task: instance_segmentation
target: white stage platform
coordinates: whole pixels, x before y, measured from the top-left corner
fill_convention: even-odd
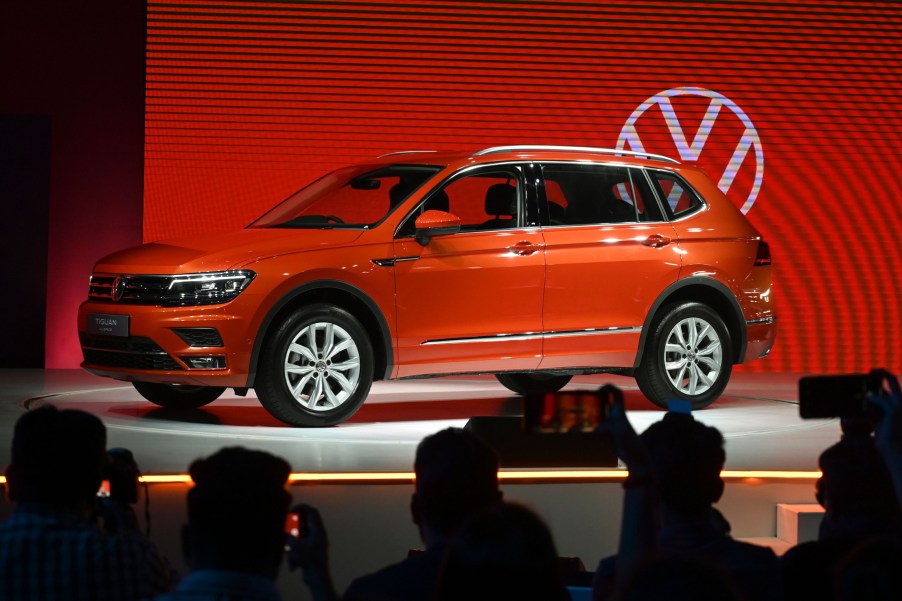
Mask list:
[[[267,450],[286,458],[298,472],[410,472],[417,443],[426,435],[449,426],[463,426],[470,417],[480,415],[516,415],[520,401],[493,378],[483,377],[377,382],[362,409],[349,422],[337,427],[321,429],[290,428],[269,415],[251,393],[244,399],[227,392],[222,398],[200,410],[176,411],[161,409],[142,399],[129,383],[100,378],[78,370],[0,370],[0,464],[7,465],[13,423],[28,408],[44,403],[90,411],[103,419],[109,430],[109,445],[131,448],[146,474],[183,473],[192,459],[211,453],[222,446],[238,444]],[[695,414],[696,418],[721,430],[726,440],[728,470],[816,470],[818,453],[837,440],[840,434],[837,420],[804,421],[797,416],[797,375],[736,373],[722,398],[714,405]],[[632,378],[599,375],[576,377],[569,388],[592,388],[611,381],[625,390],[630,420],[640,432],[663,414],[640,394]]]

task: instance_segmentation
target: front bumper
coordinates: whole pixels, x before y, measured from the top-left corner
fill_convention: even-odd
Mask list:
[[[166,307],[87,301],[79,307],[78,328],[84,357],[83,368],[91,373],[120,380],[176,384],[233,387],[247,386],[254,335],[237,300],[223,305],[179,307]],[[127,331],[119,331],[114,335],[92,332],[88,322],[91,315],[128,315]],[[203,331],[216,331],[208,337],[191,333]]]

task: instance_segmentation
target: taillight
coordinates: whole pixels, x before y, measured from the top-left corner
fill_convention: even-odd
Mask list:
[[[772,261],[769,246],[765,241],[761,240],[759,242],[756,257],[754,263],[755,266],[768,266],[772,265]]]

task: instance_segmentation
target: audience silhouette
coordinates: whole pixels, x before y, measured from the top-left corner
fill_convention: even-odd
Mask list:
[[[424,552],[411,554],[405,559],[375,573],[355,579],[345,593],[344,599],[351,601],[382,599],[426,599],[434,597],[440,566],[448,544],[467,519],[479,512],[494,507],[501,499],[498,483],[498,460],[493,451],[468,431],[456,428],[448,428],[423,439],[417,449],[415,461],[415,490],[411,500],[412,519],[419,529],[425,548]]]
[[[570,598],[558,568],[558,555],[550,531],[537,515],[522,505],[504,502],[493,509],[479,514],[467,521],[448,547],[438,585],[437,598],[442,601],[462,600],[475,601],[496,601],[502,599],[515,599],[519,601],[565,601]]]
[[[183,552],[191,572],[172,593],[158,598],[159,601],[194,601],[206,599],[227,599],[231,601],[274,601],[281,598],[274,584],[282,559],[286,542],[285,527],[291,496],[286,487],[291,468],[284,460],[265,452],[230,446],[191,464],[190,472],[194,485],[187,494],[188,523],[182,529]]]
[[[734,540],[729,534],[731,526],[713,506],[721,497],[725,486],[720,474],[725,462],[724,441],[718,430],[698,422],[689,414],[668,412],[661,421],[651,425],[641,436],[637,436],[626,416],[622,392],[615,391],[610,421],[603,427],[611,432],[619,453],[631,472],[625,486],[623,522],[618,556],[603,559],[596,572],[593,596],[597,600],[611,598],[630,581],[645,562],[658,558],[681,557],[704,563],[720,571],[745,598],[751,600],[771,600],[783,598],[778,558],[770,549]]]
[[[63,410],[47,405],[27,412],[19,418],[14,428],[11,463],[6,470],[9,497],[16,504],[11,517],[0,526],[0,599],[20,601],[39,600],[126,601],[151,597],[171,589],[175,579],[168,563],[148,540],[135,529],[120,529],[116,534],[102,530],[93,520],[98,491],[104,474],[106,458],[106,428],[97,417],[79,410]]]
[[[895,392],[873,399],[884,407],[877,418],[846,418],[841,420],[842,436],[840,441],[823,452],[818,460],[822,475],[816,485],[816,498],[825,510],[817,541],[800,544],[786,552],[781,559],[787,600],[832,598],[837,593],[836,581],[841,564],[863,544],[882,542],[892,549],[902,541],[902,514],[891,467],[896,462],[899,450],[893,434],[894,424],[899,418],[897,410],[898,385]],[[876,426],[882,434],[880,446],[873,434]],[[861,569],[856,569],[860,579]]]
[[[602,388],[602,396],[613,401],[609,420],[599,428],[610,435],[628,469],[618,554],[600,561],[593,591],[594,599],[701,601],[828,599],[874,601],[902,597],[902,445],[902,395],[896,378],[877,370],[885,389],[870,399],[876,410],[874,419],[842,419],[843,438],[821,454],[816,497],[825,509],[818,541],[798,545],[778,560],[772,550],[732,539],[728,522],[714,507],[725,490],[720,474],[726,461],[722,434],[685,413],[673,410],[638,436],[627,418],[622,393],[614,387]],[[304,527],[302,536],[285,536],[291,496],[287,488],[289,463],[267,452],[227,447],[189,466],[194,485],[187,494],[187,522],[182,531],[183,551],[191,572],[178,586],[167,562],[138,530],[133,515],[115,521],[115,533],[97,524],[97,489],[109,469],[105,427],[98,418],[79,410],[60,410],[48,405],[27,412],[15,423],[11,463],[6,470],[9,498],[16,504],[11,517],[0,526],[0,599],[22,601],[157,599],[161,601],[279,601],[275,582],[286,547],[290,568],[300,568],[315,601],[338,599],[329,570],[327,532],[317,509],[304,504],[293,507]],[[416,479],[409,510],[426,549],[353,582],[343,597],[348,600],[467,599],[567,600],[552,535],[540,517],[521,505],[502,501],[498,483],[498,461],[493,451],[468,431],[451,427],[424,438],[416,449]],[[120,449],[118,455],[128,469],[120,470],[131,482],[135,474],[130,453]]]

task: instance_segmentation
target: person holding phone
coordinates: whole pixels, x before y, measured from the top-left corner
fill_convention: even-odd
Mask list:
[[[86,412],[73,409],[60,410],[49,404],[24,413],[15,424],[12,443],[11,463],[6,470],[9,498],[16,504],[13,513],[0,527],[0,600],[95,601],[101,599],[124,601],[144,599],[171,589],[177,579],[168,562],[148,539],[135,528],[119,528],[117,532],[102,529],[95,520],[97,492],[107,469],[106,428],[99,418]]]
[[[681,558],[715,569],[746,600],[772,601],[784,598],[778,560],[772,550],[733,539],[730,535],[730,524],[714,507],[724,491],[724,483],[720,475],[726,459],[722,434],[715,428],[704,425],[687,412],[671,411],[639,436],[627,418],[622,391],[612,386],[606,386],[599,393],[611,403],[610,418],[598,428],[612,437],[619,455],[630,471],[624,483],[625,493],[618,555],[603,559],[599,565],[593,590],[593,599],[607,599],[627,590],[641,569],[651,561],[670,558]]]
[[[834,577],[839,578],[843,566],[861,545],[876,542],[898,546],[902,543],[902,396],[898,380],[886,370],[878,369],[867,374],[809,377],[800,381],[800,414],[806,418],[839,417],[842,433],[840,441],[824,450],[817,461],[823,474],[816,484],[816,499],[824,508],[818,540],[796,545],[781,557],[787,599],[827,598],[834,594]],[[873,568],[871,573],[875,579],[881,570]],[[853,383],[842,387],[843,382]]]

